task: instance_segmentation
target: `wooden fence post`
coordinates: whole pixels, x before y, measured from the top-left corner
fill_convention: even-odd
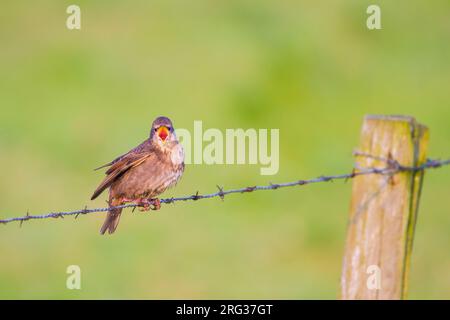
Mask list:
[[[353,178],[352,196],[341,280],[341,299],[402,299],[406,298],[410,259],[423,175],[423,171],[417,172],[402,172],[392,176],[380,175],[364,175]],[[416,166],[426,162],[426,151],[429,137],[428,128],[416,122],[414,118],[405,116],[378,116],[370,115],[365,117],[362,129],[359,152],[379,157],[396,160],[403,166]],[[384,160],[359,155],[356,162],[358,168],[371,167],[385,168],[387,164]]]

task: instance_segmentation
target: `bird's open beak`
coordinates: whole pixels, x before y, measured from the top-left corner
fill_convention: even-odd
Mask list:
[[[161,126],[157,129],[157,133],[159,137],[162,141],[165,141],[169,134],[169,132],[168,128],[164,126]]]

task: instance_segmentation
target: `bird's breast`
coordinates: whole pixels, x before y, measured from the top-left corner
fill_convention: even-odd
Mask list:
[[[170,157],[172,164],[176,166],[184,163],[185,153],[184,155],[184,150],[181,144],[179,143],[177,143],[172,149],[170,155]]]
[[[177,144],[170,153],[159,154],[157,157],[150,157],[141,164],[129,170],[118,182],[115,187],[117,194],[121,194],[129,198],[150,197],[154,197],[158,195],[176,184],[180,178],[184,170],[184,152],[182,146]]]

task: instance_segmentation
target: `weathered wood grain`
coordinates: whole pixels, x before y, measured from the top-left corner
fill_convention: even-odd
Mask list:
[[[357,176],[353,181],[351,202],[341,281],[341,299],[401,299],[406,297],[410,260],[423,176],[423,172],[402,172],[392,176],[378,175]],[[426,152],[429,136],[427,127],[417,123],[414,118],[403,116],[370,116],[365,117],[362,130],[359,151],[376,156],[396,160],[403,166],[418,166],[426,161]],[[385,168],[386,161],[358,155],[356,163],[358,168],[375,167]],[[373,281],[376,272],[380,278],[379,287],[368,286],[367,281]]]

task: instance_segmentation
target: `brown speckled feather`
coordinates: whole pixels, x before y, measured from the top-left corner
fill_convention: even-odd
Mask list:
[[[146,159],[151,155],[150,151],[143,151],[137,152],[133,150],[128,153],[118,158],[106,172],[106,177],[93,193],[91,200],[93,200],[98,197],[101,193],[119,178],[127,171],[134,167],[140,165]]]
[[[146,158],[142,158],[139,165],[134,166],[122,175],[120,179],[118,179],[112,183],[110,192],[112,193],[114,197],[122,197],[134,199],[139,198],[152,198],[163,192],[168,188],[174,185],[178,180],[183,172],[184,164],[176,165],[173,164],[170,159],[170,155],[156,149],[149,153],[148,153]]]
[[[146,140],[139,145],[128,152],[118,157],[112,161],[108,163],[94,169],[94,170],[98,170],[112,165],[131,153],[137,153],[141,152],[148,146],[149,142],[149,140]]]

